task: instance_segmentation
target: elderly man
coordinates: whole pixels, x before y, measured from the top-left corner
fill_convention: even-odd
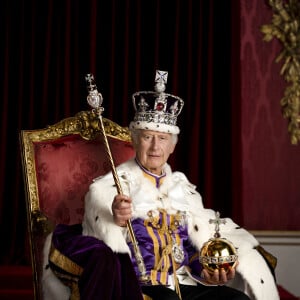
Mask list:
[[[117,171],[124,194],[117,195],[114,179],[111,173],[94,180],[85,198],[85,212],[81,235],[76,232],[73,236],[66,232],[71,231],[64,226],[57,228],[53,236],[53,247],[81,267],[75,282],[64,281],[83,299],[139,299],[141,294],[149,296],[153,300],[194,300],[198,299],[273,300],[279,299],[274,279],[266,261],[256,249],[258,243],[252,235],[228,219],[221,229],[222,235],[233,243],[238,250],[238,260],[227,269],[220,268],[210,273],[199,261],[199,253],[204,243],[212,237],[215,226],[209,222],[215,215],[214,211],[203,208],[201,196],[182,172],[173,172],[167,162],[174,150],[178,139],[179,129],[176,122],[184,103],[179,97],[165,93],[166,72],[157,71],[155,91],[136,92],[133,96],[133,103],[136,111],[135,118],[130,124],[133,145],[136,151],[136,157],[118,166]],[[62,273],[53,262],[50,254],[50,267],[63,279]],[[129,220],[134,233],[134,241],[128,231],[126,225]],[[73,241],[72,251],[67,251],[67,241]],[[83,254],[85,259],[77,258]],[[108,280],[114,283],[107,284]]]

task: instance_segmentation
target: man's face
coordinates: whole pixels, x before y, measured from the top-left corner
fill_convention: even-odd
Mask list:
[[[163,165],[166,163],[170,155],[175,150],[175,145],[173,142],[171,134],[148,130],[140,130],[135,147],[136,153],[137,158],[142,165],[144,167],[151,172],[158,175],[161,175]]]

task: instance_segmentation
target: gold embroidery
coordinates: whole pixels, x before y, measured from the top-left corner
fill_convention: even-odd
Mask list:
[[[52,270],[59,279],[66,285],[70,288],[71,292],[70,300],[76,300],[80,299],[80,296],[78,284],[79,276],[83,273],[83,268],[65,256],[52,245],[51,244],[51,249],[49,255],[49,261],[55,266]]]
[[[182,213],[178,211],[176,214],[168,215],[164,209],[158,209],[159,215],[154,216],[153,211],[148,212],[148,217],[144,222],[146,229],[153,242],[154,248],[155,261],[154,270],[161,272],[169,271],[168,270],[172,264],[176,271],[180,267],[180,263],[178,263],[172,259],[173,254],[172,249],[175,242],[178,247],[180,247],[181,242],[179,234],[177,232],[179,226],[182,225]],[[156,236],[153,229],[157,229],[157,234]],[[171,219],[168,225],[168,217]]]
[[[157,281],[157,271],[153,269],[151,271],[150,278],[151,276],[151,281],[152,285],[158,285],[159,283]]]
[[[152,239],[154,247],[155,262],[155,266],[151,271],[151,280],[152,284],[157,284],[157,273],[160,272],[160,278],[159,280],[161,284],[166,284],[168,277],[168,271],[171,265],[172,266],[175,286],[176,292],[181,300],[181,295],[178,280],[176,275],[176,271],[179,267],[180,263],[176,263],[173,251],[175,245],[175,249],[180,251],[181,257],[183,262],[184,257],[184,253],[180,246],[181,242],[179,234],[177,232],[179,226],[183,225],[184,217],[179,211],[175,214],[169,215],[167,213],[164,209],[158,209],[159,215],[155,217],[152,211],[149,211],[148,214],[149,219],[145,220],[144,223],[145,226],[149,235]],[[154,228],[157,229],[157,233],[160,239],[158,240],[154,232]],[[159,248],[159,240],[161,245],[161,254]],[[170,217],[170,221],[168,225],[168,215]],[[176,236],[174,239],[172,235]]]
[[[157,265],[160,257],[159,252],[159,244],[157,239],[154,233],[153,228],[149,226],[146,220],[145,220],[144,224],[148,233],[151,238],[153,242],[154,251],[155,261],[155,266]]]
[[[83,270],[83,268],[65,256],[59,251],[55,248],[52,246],[49,255],[49,260],[54,264],[65,271],[73,275],[78,276],[82,274]]]

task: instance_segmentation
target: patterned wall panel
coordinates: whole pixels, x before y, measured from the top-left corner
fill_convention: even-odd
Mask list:
[[[280,100],[283,95],[285,83],[280,74],[281,63],[275,63],[274,59],[279,54],[281,47],[278,41],[264,42],[263,35],[260,30],[261,25],[270,23],[273,13],[265,1],[257,0],[247,1],[241,1],[241,70],[242,132],[242,163],[243,167],[242,190],[244,224],[248,229],[265,230],[300,230],[300,146],[291,145],[289,135],[287,131],[287,121],[281,114]]]

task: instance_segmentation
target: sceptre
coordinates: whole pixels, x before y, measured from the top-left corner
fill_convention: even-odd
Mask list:
[[[88,103],[93,109],[97,114],[99,119],[100,127],[104,141],[105,150],[108,157],[114,181],[115,182],[118,194],[123,194],[122,188],[120,182],[115,166],[114,162],[110,148],[106,134],[103,123],[102,116],[104,109],[101,105],[102,105],[103,99],[102,94],[98,92],[97,86],[96,86],[93,74],[87,74],[85,77],[88,92],[87,101]],[[149,277],[146,274],[146,270],[144,262],[132,227],[131,220],[128,220],[126,223],[130,238],[133,246],[134,254],[140,275],[139,280],[143,282],[149,281]]]

